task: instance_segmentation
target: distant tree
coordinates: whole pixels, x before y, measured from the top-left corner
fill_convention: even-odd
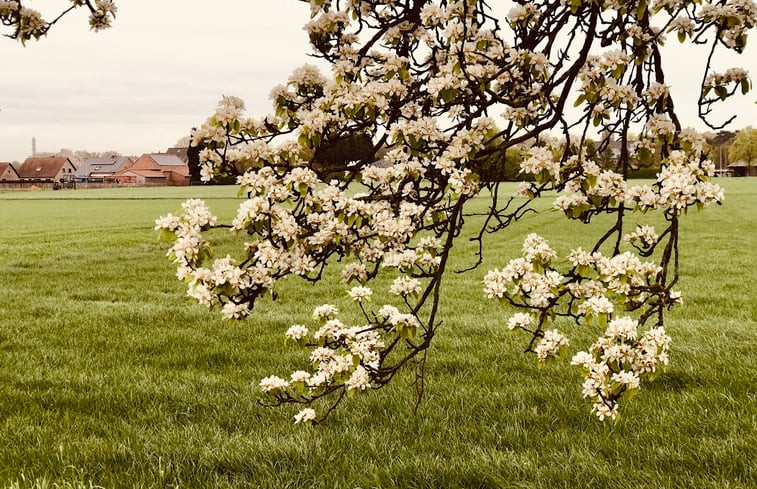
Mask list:
[[[520,165],[524,158],[526,153],[517,148],[509,148],[501,152],[493,152],[488,157],[475,161],[472,166],[482,182],[525,181],[533,181],[532,175],[522,173]],[[501,144],[502,140],[495,140],[494,144]]]
[[[734,132],[726,130],[721,130],[714,136],[710,137],[707,141],[710,150],[709,152],[710,156],[713,160],[718,168],[723,169],[728,165],[728,153],[729,147],[736,135]]]
[[[82,162],[92,158],[104,158],[114,156],[121,156],[120,152],[114,150],[112,151],[96,152],[85,150],[74,150],[63,148],[56,152],[37,152],[36,157],[66,157],[72,160],[72,162]]]
[[[340,173],[350,170],[351,164],[363,162],[368,163],[373,162],[376,153],[372,139],[367,133],[357,133],[341,137],[336,137],[331,140],[324,140],[317,147],[313,153],[312,160],[312,169],[324,180],[341,177]]]
[[[750,167],[757,163],[757,130],[751,126],[747,126],[747,127],[736,132],[734,140],[729,149],[729,154],[732,161],[744,160],[749,167]]]
[[[178,140],[176,142],[173,147],[182,148],[189,147],[191,142],[191,136],[187,135],[187,136],[182,137]]]

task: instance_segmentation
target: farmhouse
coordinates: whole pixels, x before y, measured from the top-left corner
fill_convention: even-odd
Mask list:
[[[73,181],[75,176],[76,168],[70,160],[66,157],[32,157],[26,159],[18,170],[18,174],[21,180],[37,182],[62,182]]]
[[[7,162],[0,162],[0,182],[14,182],[20,180],[20,178],[17,172],[11,163]]]
[[[121,184],[152,185],[186,186],[190,185],[190,175],[188,165],[174,154],[158,153],[144,154],[131,165],[123,169],[107,179]]]
[[[129,166],[133,163],[132,158],[114,155],[113,156],[101,158],[88,158],[77,170],[75,176],[76,180],[80,182],[104,182],[106,178],[111,177],[121,170]]]

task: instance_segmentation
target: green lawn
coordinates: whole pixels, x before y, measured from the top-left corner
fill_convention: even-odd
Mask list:
[[[563,363],[542,368],[522,352],[527,338],[506,330],[507,312],[483,298],[480,281],[485,273],[517,255],[526,233],[540,231],[560,253],[590,241],[599,231],[568,222],[558,213],[544,212],[520,222],[505,233],[490,239],[484,266],[468,274],[450,276],[444,287],[443,325],[431,351],[426,396],[416,416],[410,375],[396,379],[389,387],[348,400],[324,425],[303,428],[290,423],[296,408],[268,409],[257,406],[256,384],[262,376],[284,374],[305,366],[307,352],[283,343],[285,328],[308,319],[314,305],[332,301],[349,311],[342,289],[289,280],[281,288],[278,302],[262,301],[252,317],[241,323],[222,322],[219,315],[189,303],[152,225],[156,216],[177,210],[184,197],[202,196],[218,215],[229,218],[236,210],[235,187],[18,192],[0,193],[0,487],[102,487],[429,488],[443,487],[592,488],[744,488],[757,486],[757,290],[754,257],[757,246],[757,179],[727,179],[725,205],[688,216],[683,223],[681,285],[686,304],[672,313],[667,330],[673,338],[671,368],[623,406],[618,423],[601,423],[591,416],[589,403],[580,398],[581,373]],[[599,330],[568,330],[573,353],[591,342]],[[459,241],[454,264],[461,269],[472,262],[472,244]]]

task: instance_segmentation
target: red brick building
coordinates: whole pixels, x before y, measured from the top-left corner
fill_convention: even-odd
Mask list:
[[[146,185],[187,186],[191,183],[188,165],[174,154],[155,153],[151,154],[144,154],[131,165],[116,173],[110,180],[123,184]]]

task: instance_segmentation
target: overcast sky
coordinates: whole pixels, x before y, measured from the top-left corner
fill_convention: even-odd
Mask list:
[[[121,0],[113,28],[96,34],[89,31],[85,11],[71,13],[41,41],[28,43],[26,47],[7,39],[0,39],[0,161],[22,160],[31,153],[31,138],[36,137],[38,151],[56,151],[63,148],[97,151],[113,150],[132,155],[165,150],[211,114],[222,94],[243,97],[251,115],[262,116],[270,111],[270,88],[284,81],[292,70],[307,61],[307,37],[302,27],[308,19],[308,7],[294,0]],[[681,48],[672,36],[667,76],[684,125],[705,129],[696,117],[696,102],[705,52]],[[732,112],[739,115],[733,126],[757,125],[756,91],[729,104],[721,114]],[[757,49],[753,45],[742,58],[720,59],[718,69],[741,65],[757,77]],[[36,0],[29,3],[48,17],[66,3],[62,0]]]

